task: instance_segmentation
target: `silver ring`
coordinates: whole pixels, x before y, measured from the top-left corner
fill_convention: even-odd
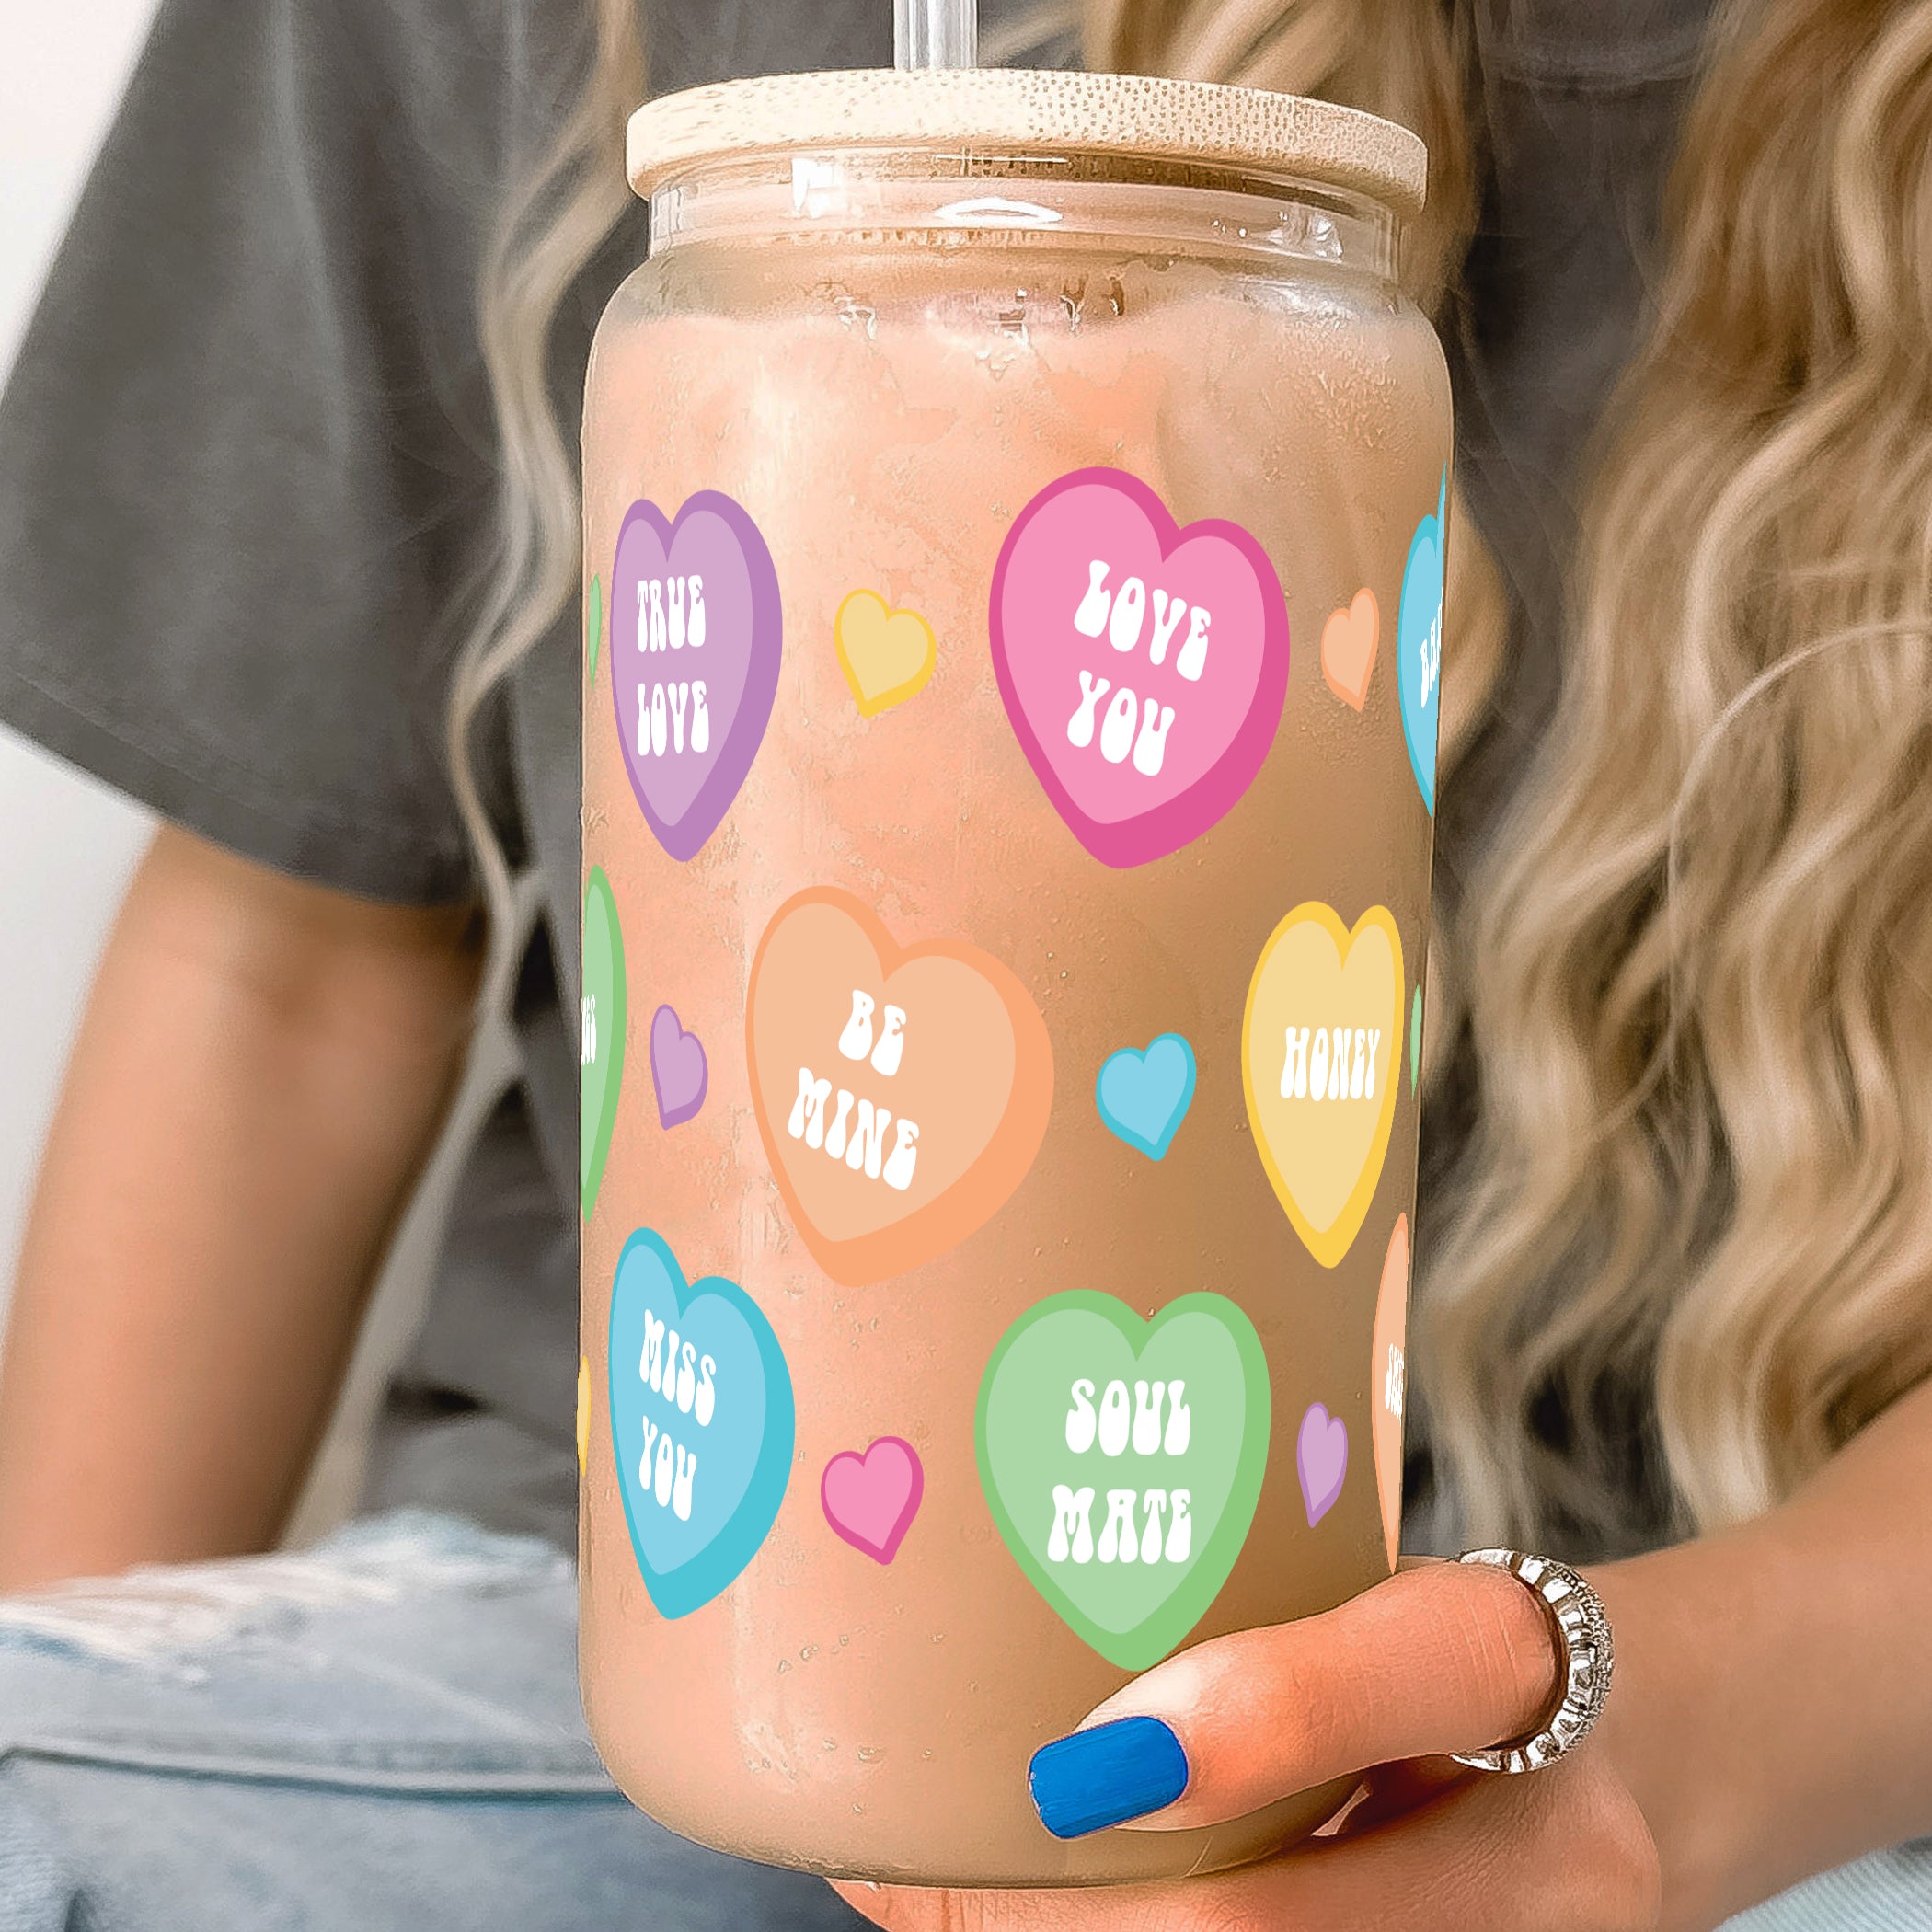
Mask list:
[[[1552,1710],[1528,1737],[1478,1752],[1452,1754],[1455,1763],[1486,1773],[1519,1774],[1542,1769],[1574,1749],[1594,1727],[1608,1698],[1614,1666],[1614,1645],[1608,1618],[1598,1593],[1580,1573],[1554,1560],[1506,1549],[1488,1548],[1466,1552],[1459,1561],[1505,1570],[1530,1589],[1543,1604],[1556,1636],[1561,1688]]]

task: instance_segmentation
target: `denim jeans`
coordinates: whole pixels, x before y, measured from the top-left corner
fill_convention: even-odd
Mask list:
[[[0,1932],[849,1932],[862,1923],[817,1880],[743,1863],[691,1845],[642,1818],[610,1786],[584,1734],[574,1679],[574,1579],[569,1564],[543,1543],[488,1535],[450,1518],[406,1512],[356,1524],[308,1554],[157,1571],[56,1597],[0,1602]],[[1825,1877],[1735,1923],[1735,1932],[1932,1932],[1932,1850],[1907,1848]]]
[[[0,1604],[0,1932],[848,1932],[863,1924],[817,1879],[742,1863],[684,1842],[633,1811],[607,1780],[584,1733],[575,1683],[573,1569],[546,1543],[486,1535],[450,1518],[407,1512],[353,1524],[308,1555],[152,1572],[79,1594]]]

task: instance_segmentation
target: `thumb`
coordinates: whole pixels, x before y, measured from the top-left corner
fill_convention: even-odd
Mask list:
[[[1099,1706],[1075,1732],[1037,1753],[1029,1776],[1035,1798],[1051,1830],[1056,1816],[1178,1830],[1224,1822],[1332,1779],[1400,1759],[1478,1750],[1532,1731],[1558,1696],[1558,1646],[1547,1616],[1532,1593],[1513,1577],[1486,1567],[1440,1563],[1409,1571],[1323,1616],[1211,1640],[1167,1661]],[[1126,1811],[1090,1787],[1167,1752],[1168,1777],[1144,1782],[1156,1805]]]

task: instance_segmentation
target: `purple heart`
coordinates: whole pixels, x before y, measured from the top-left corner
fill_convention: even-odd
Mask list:
[[[1317,1403],[1309,1407],[1301,1422],[1297,1448],[1297,1466],[1309,1527],[1314,1527],[1335,1503],[1342,1489],[1348,1465],[1349,1443],[1346,1424],[1339,1418],[1331,1416],[1324,1405]]]
[[[703,847],[737,796],[765,734],[777,684],[782,646],[782,615],[776,574],[770,553],[750,515],[731,498],[708,489],[688,498],[672,523],[647,500],[632,504],[620,529],[613,569],[609,626],[613,701],[628,776],[644,815],[670,857],[686,862]]]
[[[703,1046],[696,1035],[684,1029],[675,1010],[667,1004],[657,1008],[650,1028],[650,1055],[661,1127],[669,1128],[692,1119],[703,1106],[707,1088],[707,1063]]]

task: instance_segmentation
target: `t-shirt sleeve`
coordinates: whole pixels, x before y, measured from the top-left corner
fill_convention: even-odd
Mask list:
[[[491,141],[500,83],[489,52],[461,31],[487,9],[447,5],[430,32],[421,0],[167,0],[55,266],[0,407],[0,719],[206,838],[267,865],[338,889],[401,903],[434,903],[469,891],[470,866],[447,772],[443,713],[466,590],[476,575],[491,524],[494,435],[475,320],[477,269],[503,167]]]

